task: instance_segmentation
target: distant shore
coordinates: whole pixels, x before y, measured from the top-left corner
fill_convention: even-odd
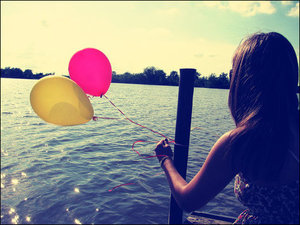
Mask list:
[[[179,75],[177,71],[173,71],[167,76],[163,70],[152,67],[146,67],[143,72],[139,73],[132,73],[126,72],[122,74],[118,74],[114,71],[112,71],[112,83],[124,83],[139,84],[156,85],[179,86]],[[229,89],[229,79],[227,73],[222,73],[218,76],[213,73],[208,77],[202,77],[200,73],[196,71],[195,78],[195,87],[215,88],[224,89]],[[31,79],[39,79],[51,75],[55,75],[55,73],[47,73],[45,74],[41,73],[33,74],[32,70],[28,69],[24,71],[18,68],[5,67],[7,68],[1,69],[1,77],[6,78]],[[70,77],[67,75],[63,75],[61,76]]]
[[[152,85],[156,85],[179,86],[179,75],[177,71],[173,71],[167,76],[163,70],[157,69],[154,67],[146,67],[142,73],[136,73],[134,74],[127,72],[123,74],[117,74],[114,70],[112,73],[112,83],[118,83],[139,84]],[[196,72],[195,77],[195,87],[211,88],[222,89],[229,89],[230,83],[227,73],[222,73],[218,76],[213,73],[208,77],[201,77],[200,73]],[[55,73],[45,73],[47,74],[39,73],[33,74],[31,70],[27,69],[24,71],[18,68],[13,68],[7,67],[4,69],[1,68],[1,78],[6,78],[29,79],[33,79],[37,80],[47,76],[55,75]],[[61,75],[69,78],[71,78],[67,75]],[[299,94],[300,88],[298,85],[298,92]]]

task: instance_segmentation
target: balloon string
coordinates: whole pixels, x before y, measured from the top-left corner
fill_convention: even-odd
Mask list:
[[[110,101],[106,95],[102,95],[101,94],[100,99],[103,96],[118,110],[121,114],[125,116],[126,119],[135,124],[142,127],[147,129],[162,136],[171,140],[174,141],[173,139],[169,138],[162,134],[149,128],[139,124],[133,121],[124,114],[111,100]],[[221,136],[213,132],[208,130],[202,127],[194,127],[189,131],[192,131],[196,129],[198,129],[206,131],[210,133],[212,133],[212,135],[219,138]],[[123,119],[117,118],[105,117],[101,117],[93,116],[93,120],[96,121],[99,119],[110,119],[121,120]],[[88,94],[88,98],[92,98],[95,96],[89,96]]]
[[[179,145],[183,146],[183,145],[175,143],[175,140],[159,132],[147,127],[140,124],[132,120],[128,117],[127,117],[125,113],[116,106],[106,95],[103,95],[100,97],[104,96],[110,103],[112,105],[129,121],[132,123],[137,125],[143,128],[145,128],[149,130],[154,133],[159,134],[159,135],[172,141],[175,145]],[[103,117],[101,117],[93,116],[93,120],[96,121],[99,119],[104,119],[119,120],[123,120],[119,118]],[[210,132],[210,133],[212,132],[207,130],[207,129],[200,127],[195,127],[191,128],[191,132],[192,131],[196,129],[204,130]],[[214,134],[211,134],[216,137],[221,137],[215,133]]]
[[[135,141],[132,145],[132,150],[138,154],[138,155],[144,159],[148,158],[159,157],[163,157],[168,155],[156,155],[143,157],[138,151],[134,149],[135,144],[141,142],[145,142],[158,143],[158,141],[148,141],[142,140],[139,140]],[[178,145],[181,146],[186,147],[187,145],[178,144],[173,141],[168,142],[171,144],[172,142],[174,145]]]
[[[132,145],[132,150],[138,154],[138,155],[142,157],[142,156],[138,151],[134,149],[135,144],[141,142],[147,142],[158,143],[155,141],[148,141],[142,140],[139,140],[135,141]]]
[[[128,117],[126,116],[124,112],[117,107],[106,95],[103,95],[110,103],[112,105],[128,120],[132,123],[139,126],[143,128],[145,128],[149,130],[154,133],[159,134],[159,135],[172,141],[176,141],[174,139],[170,138],[169,138],[161,133],[153,130],[154,129],[149,128],[138,123],[132,120]]]
[[[138,180],[137,179],[137,183],[132,183],[134,182],[128,183],[126,183],[119,185],[116,186],[111,189],[107,190],[110,192],[111,192],[117,188],[122,187],[120,186],[133,185],[139,183],[144,183],[142,182]],[[150,177],[156,177],[161,175],[164,174],[164,171],[160,172],[159,172],[155,174],[152,176]]]
[[[103,95],[100,97],[104,96],[110,103],[113,106],[129,121],[134,124],[147,129],[154,133],[158,134],[163,137],[168,139],[171,141],[168,143],[174,143],[175,145],[175,140],[166,136],[159,132],[155,131],[152,129],[142,125],[132,120],[128,117],[126,116],[124,112],[117,107],[106,95]],[[143,159],[158,157],[163,157],[167,155],[157,155],[147,156],[143,157],[138,151],[134,149],[135,144],[139,142],[146,142],[159,143],[156,141],[151,141],[137,140],[139,141],[135,141],[132,145],[132,150],[138,154]],[[107,191],[111,192],[117,188],[128,185],[132,185],[137,183],[125,183],[117,186],[116,186],[109,190]],[[119,120],[119,118],[103,117],[101,117],[93,116],[93,120],[96,121],[99,119],[112,119]],[[154,176],[156,176],[161,174],[157,174]],[[180,145],[179,143],[178,145]]]
[[[139,140],[135,141],[132,145],[132,150],[138,154],[143,159],[151,158],[156,157],[163,157],[167,155],[155,155],[143,157],[138,151],[134,149],[135,144],[142,142],[158,143],[158,141],[148,141],[142,140]],[[127,183],[123,184],[116,186],[109,190],[108,191],[110,192],[117,188],[122,187],[120,186],[130,185],[137,184],[135,183]],[[174,143],[172,144],[181,146],[185,147],[188,145],[184,145],[180,144],[174,142],[176,141],[171,141],[168,143]],[[164,174],[164,172],[160,172],[158,173],[157,173],[153,176],[151,177],[155,177],[158,176],[162,174]],[[206,129],[199,127],[195,127],[191,129],[191,131],[195,129],[199,129],[204,130]],[[213,135],[218,137],[220,137],[217,135]]]
[[[122,186],[131,185],[136,183],[126,183],[124,184],[123,184],[116,186],[109,190],[107,191],[111,192],[115,189]]]
[[[186,147],[188,145],[184,145],[176,143],[174,139],[168,137],[163,134],[152,129],[142,125],[132,120],[128,117],[127,117],[125,113],[121,110],[105,95],[103,95],[110,103],[113,106],[129,121],[134,124],[147,129],[154,133],[158,134],[163,137],[168,139],[171,141],[168,143],[172,143],[175,145]],[[132,145],[132,150],[138,154],[143,159],[158,157],[163,157],[167,155],[157,155],[147,156],[143,157],[138,151],[134,149],[135,144],[141,142],[147,142],[158,143],[157,141],[153,141],[137,140],[139,141],[135,141]],[[120,120],[119,118],[101,117],[94,116],[92,120],[96,121],[99,119],[109,119]],[[122,186],[137,184],[135,183],[126,183],[116,186],[109,190],[109,192],[111,192],[117,188],[118,188]],[[205,130],[204,128],[199,127],[195,127],[190,130],[198,129]],[[213,136],[217,136],[218,138],[218,134]],[[160,175],[161,173],[157,174]]]
[[[92,120],[93,119],[95,121],[97,121],[99,119],[105,119],[118,120],[124,120],[119,118],[103,117],[93,116]]]
[[[132,145],[132,150],[138,154],[143,159],[151,158],[156,157],[163,157],[168,155],[157,155],[147,156],[143,157],[138,151],[134,149],[135,144],[140,142],[144,142],[159,143],[156,141],[148,141],[142,140],[139,140],[135,141]],[[126,183],[116,186],[111,189],[107,190],[110,192],[111,192],[117,188],[121,187],[122,186],[137,184],[132,182],[130,183]],[[153,177],[157,176],[162,174],[163,173],[158,173],[153,176]],[[175,143],[172,141],[170,142],[168,143]]]

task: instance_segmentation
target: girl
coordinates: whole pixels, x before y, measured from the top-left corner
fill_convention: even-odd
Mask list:
[[[215,143],[200,170],[188,184],[177,171],[173,164],[172,158],[173,154],[167,140],[160,141],[155,150],[159,161],[166,175],[171,191],[179,206],[184,210],[189,212],[200,208],[220,192],[235,177],[234,191],[236,196],[248,209],[240,214],[235,223],[247,224],[251,223],[258,224],[276,224],[281,223],[286,224],[290,223],[299,224],[299,117],[297,93],[298,83],[298,66],[296,54],[292,46],[286,38],[280,34],[275,32],[268,33],[257,33],[250,36],[239,45],[235,52],[232,63],[232,69],[230,73],[230,87],[228,103],[236,128],[226,133]]]

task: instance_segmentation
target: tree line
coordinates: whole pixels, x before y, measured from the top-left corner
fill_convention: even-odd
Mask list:
[[[33,74],[32,70],[28,69],[27,68],[24,72],[22,69],[18,68],[13,68],[7,67],[3,69],[1,67],[1,77],[6,78],[11,78],[28,79],[39,79],[45,76],[52,75],[56,74],[54,73],[47,73],[45,74],[41,73],[37,73]]]
[[[145,68],[143,72],[139,73],[132,73],[126,72],[122,74],[117,74],[114,70],[112,73],[112,83],[127,83],[138,84],[161,85],[166,85],[179,86],[179,75],[177,71],[171,71],[168,76],[163,70],[152,67],[154,66]],[[196,72],[195,77],[195,87],[218,88],[225,89],[229,88],[229,79],[227,73],[222,73],[217,76],[214,72],[207,77],[201,77],[200,73]],[[24,71],[18,68],[13,68],[7,67],[4,69],[1,68],[1,77],[10,78],[35,79],[39,79],[45,76],[56,74],[54,73],[45,73],[47,74],[39,73],[33,74],[32,70],[28,69]],[[62,75],[68,77],[68,75]]]
[[[128,72],[122,74],[118,74],[113,71],[112,78],[112,82],[121,83],[147,84],[162,85],[166,85],[179,86],[179,75],[177,71],[171,71],[168,76],[163,70],[152,67],[146,67],[142,73],[137,73],[133,74]],[[207,77],[201,77],[200,73],[196,72],[195,77],[195,87],[218,88],[225,89],[229,89],[229,79],[227,73],[222,73],[217,76],[214,72]]]

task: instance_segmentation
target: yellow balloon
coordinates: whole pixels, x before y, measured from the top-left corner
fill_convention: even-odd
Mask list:
[[[58,125],[65,126],[76,125],[85,123],[91,120],[94,114],[93,108],[88,98],[84,92],[75,82],[68,78],[61,76],[52,76],[47,76],[39,80],[33,87],[30,94],[30,99],[31,105],[36,114],[42,119],[47,122]]]

